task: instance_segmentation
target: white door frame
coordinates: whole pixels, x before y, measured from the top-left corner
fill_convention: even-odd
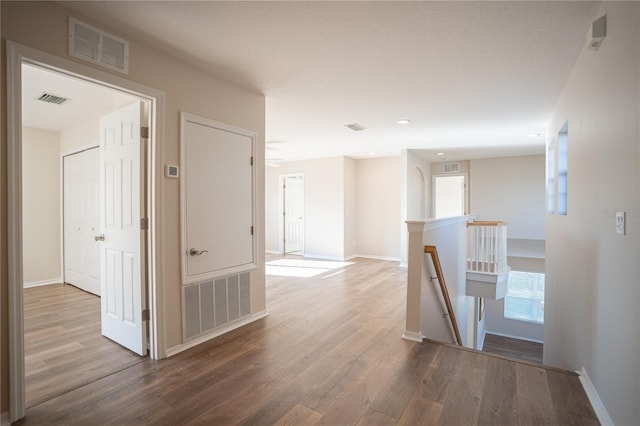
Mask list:
[[[464,210],[463,215],[468,215],[470,210],[469,201],[469,180],[468,173],[452,173],[432,175],[432,214],[435,218],[436,210],[436,179],[442,177],[451,177],[460,176],[464,177]]]
[[[21,164],[22,132],[21,101],[22,63],[31,64],[75,78],[134,95],[149,103],[150,132],[148,157],[146,202],[148,207],[149,227],[147,234],[148,306],[150,310],[149,333],[149,356],[153,359],[166,358],[164,335],[164,292],[162,250],[163,244],[161,232],[162,226],[162,174],[164,135],[164,93],[159,91],[91,67],[70,61],[11,41],[7,41],[7,118],[8,228],[8,279],[10,395],[9,415],[12,422],[25,416],[24,327],[23,306],[22,235],[22,168]]]
[[[304,182],[304,172],[299,172],[297,173],[288,173],[279,175],[279,248],[279,252],[286,255],[286,245],[285,241],[286,237],[286,227],[284,221],[285,205],[285,192],[284,183],[286,178],[293,177],[302,177]],[[303,257],[305,252],[305,245],[304,232],[305,226],[304,222],[306,219],[304,215],[303,216],[302,252]]]

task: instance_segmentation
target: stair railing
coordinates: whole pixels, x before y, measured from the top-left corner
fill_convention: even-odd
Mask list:
[[[448,316],[450,320],[458,345],[463,346],[454,311],[452,307],[451,302],[445,281],[444,276],[437,251],[436,246],[425,245],[424,250],[425,253],[430,255],[435,269],[436,275],[443,298],[448,312]]]

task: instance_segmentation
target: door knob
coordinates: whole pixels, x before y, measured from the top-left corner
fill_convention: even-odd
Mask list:
[[[192,256],[200,256],[200,255],[208,253],[208,250],[198,250],[194,248],[192,248],[189,250],[189,254]]]
[[[94,236],[94,240],[97,241],[104,241],[105,239],[105,235],[103,234],[101,234],[97,236]]]

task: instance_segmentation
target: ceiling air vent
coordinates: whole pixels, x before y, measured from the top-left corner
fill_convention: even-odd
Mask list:
[[[352,123],[350,124],[346,124],[345,126],[350,129],[354,131],[361,131],[365,130],[365,127],[357,123]]]
[[[459,163],[443,163],[443,172],[446,173],[458,173],[460,170]]]
[[[92,26],[70,17],[69,20],[69,55],[78,58],[82,59],[107,68],[127,74],[128,72],[128,57],[129,43],[126,41]]]
[[[62,104],[68,100],[68,98],[66,98],[59,96],[47,93],[42,93],[42,94],[37,100],[45,102],[59,105]]]

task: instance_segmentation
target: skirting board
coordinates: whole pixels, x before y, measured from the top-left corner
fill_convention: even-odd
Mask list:
[[[414,342],[422,343],[423,339],[423,337],[420,332],[415,332],[406,330],[402,335],[402,339]]]
[[[520,336],[512,335],[503,333],[495,332],[489,330],[485,330],[485,335],[488,334],[505,337],[510,338],[527,341],[537,343],[543,344],[544,342],[541,340],[533,339]]]
[[[220,336],[234,330],[268,316],[267,311],[262,311],[248,317],[226,325],[217,329],[213,330],[209,333],[198,337],[185,343],[166,349],[166,357],[168,358],[189,349],[207,341]]]
[[[63,278],[59,276],[59,278],[44,280],[37,281],[25,282],[23,286],[25,288],[37,287],[42,286],[54,284],[59,284],[63,282]]]
[[[614,422],[609,415],[598,393],[590,379],[584,367],[579,371],[575,371],[579,376],[580,382],[590,402],[601,425],[608,426],[613,426]]]
[[[356,258],[354,257],[361,258],[365,258],[377,260],[400,262],[400,258],[384,256],[371,255],[363,254],[358,254],[351,257],[349,258]]]
[[[277,250],[265,250],[265,253],[270,254],[282,254],[282,252]]]

